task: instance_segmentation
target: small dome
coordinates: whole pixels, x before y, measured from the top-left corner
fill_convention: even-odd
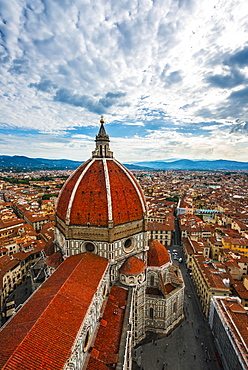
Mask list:
[[[170,260],[169,254],[165,246],[163,246],[160,242],[156,241],[158,240],[150,239],[148,243],[149,244],[148,259],[148,266],[152,266],[159,267],[171,261]]]
[[[54,254],[55,250],[53,240],[48,240],[48,241],[44,249],[45,253],[47,257],[52,256],[50,255]]]
[[[46,264],[47,266],[56,268],[63,262],[63,258],[61,253],[62,252],[58,251],[49,256],[46,260]]]
[[[120,269],[120,273],[127,275],[137,275],[141,273],[145,270],[146,266],[144,262],[136,257],[132,256],[131,256],[124,262]]]

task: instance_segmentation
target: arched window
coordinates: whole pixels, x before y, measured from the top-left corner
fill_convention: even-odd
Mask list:
[[[154,275],[151,275],[150,280],[150,285],[153,286],[154,286]]]
[[[174,302],[173,307],[173,313],[176,313],[177,309],[177,302]]]
[[[105,284],[103,291],[103,297],[105,297],[107,293],[107,284]]]
[[[152,319],[154,318],[154,309],[151,307],[149,310],[149,318]]]
[[[89,346],[90,340],[90,331],[88,330],[86,334],[85,340],[84,343],[84,347],[83,351],[86,352]]]

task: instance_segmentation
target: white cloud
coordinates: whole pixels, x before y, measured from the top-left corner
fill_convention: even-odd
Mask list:
[[[235,126],[237,119],[248,120],[245,103],[238,102],[234,92],[245,94],[248,78],[248,63],[243,66],[227,64],[226,60],[247,46],[247,20],[246,4],[243,0],[219,1],[146,0],[121,2],[115,1],[48,1],[2,0],[0,24],[1,35],[0,63],[1,84],[0,99],[2,130],[11,130],[7,146],[16,150],[15,129],[28,130],[35,129],[39,132],[53,135],[54,145],[42,145],[43,136],[32,136],[41,157],[57,153],[55,157],[61,157],[59,138],[63,141],[67,131],[73,151],[62,151],[70,158],[81,157],[81,149],[73,133],[73,128],[82,130],[81,138],[87,139],[84,128],[98,125],[99,115],[103,112],[114,131],[115,143],[127,140],[132,149],[129,153],[121,154],[121,150],[117,149],[121,157],[132,155],[139,158],[148,154],[147,149],[154,159],[165,157],[222,157],[231,155],[244,160],[244,142],[234,138],[235,131],[227,130],[224,136],[221,128],[228,119]],[[194,128],[198,123],[211,137],[203,135]],[[180,128],[192,129],[192,134],[174,131]],[[121,128],[122,123],[131,129],[124,132]],[[130,138],[117,141],[118,136]],[[216,120],[215,126],[207,124]],[[23,145],[23,155],[28,149]],[[134,126],[139,130],[135,135]],[[225,150],[228,141],[230,148]],[[7,154],[7,147],[2,151]]]

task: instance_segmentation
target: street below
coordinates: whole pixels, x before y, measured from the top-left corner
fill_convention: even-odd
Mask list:
[[[187,270],[181,245],[179,245],[180,241],[179,231],[177,226],[173,241],[178,243],[166,248],[170,253],[173,263],[180,266],[185,285],[184,307],[185,319],[170,335],[162,337],[149,332],[147,336],[134,351],[134,364],[133,369],[152,370],[161,370],[165,369],[172,370],[190,370],[194,369],[205,370],[218,370],[222,369],[217,350],[214,343],[214,339],[206,317],[203,313],[201,305],[192,280]],[[177,255],[173,255],[173,251],[177,251]],[[178,261],[182,258],[182,262]]]

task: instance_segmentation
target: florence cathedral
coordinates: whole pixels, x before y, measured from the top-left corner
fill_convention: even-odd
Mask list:
[[[48,278],[33,294],[22,307],[2,329],[0,337],[0,369],[43,369],[87,370],[100,369],[132,369],[132,350],[146,335],[146,331],[167,336],[183,319],[184,285],[179,267],[173,264],[166,247],[156,240],[149,239],[146,201],[139,184],[130,171],[114,158],[109,146],[109,137],[105,130],[103,117],[101,119],[99,132],[95,140],[96,144],[91,158],[82,164],[68,179],[61,190],[57,204],[55,218],[55,254],[46,259],[55,260],[58,255],[64,260],[59,266],[47,263]]]

